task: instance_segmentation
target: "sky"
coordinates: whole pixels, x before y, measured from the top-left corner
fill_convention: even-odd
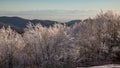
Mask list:
[[[72,17],[70,17],[72,19],[73,16],[74,18],[76,14],[77,16],[76,15],[76,19],[79,18],[78,16],[79,15],[83,16],[83,19],[86,16],[87,18],[87,16],[91,16],[96,15],[94,14],[101,10],[115,10],[119,11],[120,10],[119,6],[120,8],[120,0],[0,0],[0,16],[8,15],[9,16],[21,16],[25,17],[26,15],[26,18],[29,17],[37,12],[40,17],[34,15],[34,17],[31,16],[31,18],[38,18],[49,19],[54,18],[54,13],[55,15],[60,15],[58,16],[57,17],[59,20],[59,16],[61,17],[60,18],[67,16],[69,20],[69,15],[70,16],[72,14]],[[73,14],[71,13],[73,12],[75,13],[75,15]],[[77,15],[77,12],[79,14]],[[85,15],[84,17],[84,14],[87,14]],[[53,16],[53,17],[49,17],[52,16]]]

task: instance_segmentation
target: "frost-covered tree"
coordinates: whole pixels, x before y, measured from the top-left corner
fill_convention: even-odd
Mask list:
[[[45,27],[39,24],[34,25],[32,24],[27,25],[27,28],[23,30],[25,30],[26,31],[22,34],[19,34],[13,30],[9,27],[7,29],[3,27],[4,28],[0,29],[0,68],[75,68],[78,66],[84,66],[97,65],[107,63],[120,62],[120,57],[119,59],[120,53],[120,16],[117,14],[112,13],[114,12],[109,11],[105,13],[102,12],[99,14],[94,18],[90,18],[75,24],[72,26],[67,26],[64,24],[54,24],[53,26],[49,27]]]
[[[20,35],[14,31],[12,30],[11,29],[10,27],[6,29],[4,28],[0,29],[0,60],[1,58],[0,63],[1,68],[3,65],[3,68],[14,68],[15,64],[16,65],[18,64],[15,62],[19,62],[16,60],[20,59],[18,57],[19,53],[18,55],[20,49],[21,49],[22,46],[24,46],[21,35]]]

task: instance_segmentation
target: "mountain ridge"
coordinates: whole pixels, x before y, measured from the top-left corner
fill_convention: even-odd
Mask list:
[[[68,26],[75,25],[73,24],[78,23],[82,21],[83,20],[72,20],[64,23],[56,21],[50,20],[46,20],[32,19],[32,20],[19,17],[14,16],[16,17],[14,17],[2,16],[0,18],[0,28],[4,26],[5,27],[11,26],[11,27],[17,31],[17,30],[21,30],[22,33],[25,27],[26,29],[26,25],[28,25],[30,23],[34,24],[38,24],[38,23],[42,25],[42,26],[49,27],[54,25],[55,23],[60,24],[66,24]]]

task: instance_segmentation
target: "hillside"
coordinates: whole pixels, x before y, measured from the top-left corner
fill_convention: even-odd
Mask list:
[[[31,23],[34,24],[40,23],[42,25],[47,27],[51,26],[56,23],[59,23],[55,21],[45,20],[36,20],[38,19],[31,20],[18,17],[10,17],[2,16],[4,17],[0,17],[0,22],[4,22],[2,23],[12,26],[10,25],[20,28],[25,28],[27,24]]]
[[[33,24],[37,24],[38,23],[42,25],[42,26],[46,26],[47,27],[51,26],[56,23],[60,23],[60,22],[49,20],[43,20],[35,19],[31,20],[18,17],[11,17],[3,16],[1,17],[0,18],[0,22],[1,22],[7,25],[14,26],[20,28],[25,28],[27,24],[32,23]],[[66,22],[62,22],[68,25],[68,26],[75,25],[73,24],[78,23],[82,21],[83,20],[73,20]],[[61,22],[61,24],[62,24],[62,23]]]

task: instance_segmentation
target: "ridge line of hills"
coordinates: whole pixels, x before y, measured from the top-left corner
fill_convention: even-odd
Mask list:
[[[19,17],[13,17],[1,16],[0,19],[0,28],[2,28],[4,26],[6,28],[9,26],[17,32],[19,33],[23,33],[24,32],[24,28],[26,28],[26,25],[30,23],[34,24],[38,24],[39,23],[43,26],[48,27],[54,25],[56,23],[61,24],[65,24],[69,26],[76,24],[74,23],[79,23],[83,20],[72,20],[64,23],[56,22],[58,21],[48,20],[44,20],[34,19],[32,20],[26,19]]]

